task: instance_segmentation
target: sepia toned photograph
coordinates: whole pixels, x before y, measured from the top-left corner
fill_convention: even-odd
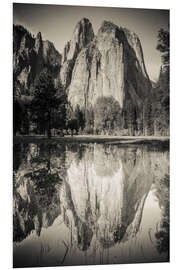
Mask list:
[[[13,155],[13,268],[60,266],[146,263],[169,262],[170,253],[169,240],[170,223],[169,214],[169,145],[170,139],[169,116],[169,99],[170,95],[169,78],[170,65],[169,18],[169,10],[161,9],[148,9],[31,4],[13,3]]]

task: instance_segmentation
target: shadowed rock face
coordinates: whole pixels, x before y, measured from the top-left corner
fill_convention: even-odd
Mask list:
[[[47,41],[43,41],[42,38],[41,33],[37,34],[36,38],[32,37],[30,33],[26,29],[21,26],[13,25],[13,66],[14,84],[15,94],[16,96],[27,95],[31,95],[32,88],[34,84],[36,78],[42,70],[43,68],[48,67],[52,72],[54,78],[59,80],[59,73],[61,62],[61,56],[55,48],[52,42]]]
[[[134,104],[140,106],[144,98],[148,96],[151,86],[149,78],[147,74],[144,62],[142,49],[140,41],[136,34],[124,28],[120,28],[112,23],[104,21],[100,28],[97,35],[79,54],[75,63],[69,88],[69,93],[68,97],[73,107],[74,106],[78,105],[88,108],[89,106],[94,104],[99,96],[113,96],[119,103],[122,109],[124,107],[124,103],[127,98],[130,98]]]

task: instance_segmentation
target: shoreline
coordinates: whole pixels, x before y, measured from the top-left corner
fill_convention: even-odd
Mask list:
[[[170,140],[169,136],[116,136],[96,135],[79,135],[59,137],[57,136],[50,139],[49,139],[45,136],[40,135],[34,136],[23,136],[19,135],[13,137],[13,142],[14,144],[22,142],[34,142],[45,143],[43,142],[50,143],[56,142],[63,143],[94,143],[115,144],[156,144],[154,145],[160,144],[164,144],[169,145]]]

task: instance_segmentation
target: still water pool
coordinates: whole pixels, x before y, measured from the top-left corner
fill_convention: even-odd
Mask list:
[[[151,146],[120,145],[106,144],[61,144],[55,143],[49,144],[19,143],[14,145],[13,210],[13,249],[14,267],[72,265],[99,264],[146,262],[163,262],[169,260],[169,150]]]

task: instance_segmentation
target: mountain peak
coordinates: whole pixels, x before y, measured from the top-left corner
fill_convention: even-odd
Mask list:
[[[81,42],[82,40],[83,44],[80,44],[84,46],[85,43],[89,43],[94,37],[94,33],[91,22],[86,18],[82,18],[76,25],[73,34],[72,41],[75,40],[77,42]]]
[[[130,31],[118,26],[112,22],[108,21],[103,21],[99,30],[96,38],[93,39],[94,43],[90,41],[79,54],[78,59],[75,64],[71,78],[72,78],[68,89],[69,91],[68,98],[74,108],[77,104],[84,108],[88,109],[95,104],[98,97],[105,96],[111,96],[119,103],[121,110],[127,105],[127,100],[135,105],[140,107],[143,101],[147,96],[149,92],[150,84],[149,78],[146,71],[141,45],[138,36]]]
[[[81,24],[86,23],[90,23],[90,20],[88,18],[84,17],[77,23],[83,23]]]
[[[113,23],[114,22],[104,20],[101,25],[101,26],[99,30],[102,32],[108,32],[114,30],[115,30],[119,27]]]
[[[41,32],[38,32],[36,36],[37,41],[38,40],[42,40],[42,37]]]
[[[70,82],[71,77],[75,62],[79,54],[83,48],[87,47],[90,42],[94,39],[94,33],[92,25],[88,18],[82,18],[76,25],[73,33],[72,38],[66,45],[64,49],[64,52],[62,57],[63,61],[63,65],[61,69],[60,77],[63,85],[67,87]]]
[[[37,36],[36,34],[35,43],[35,50],[38,54],[40,49],[42,52],[42,37],[41,32],[38,32]]]

